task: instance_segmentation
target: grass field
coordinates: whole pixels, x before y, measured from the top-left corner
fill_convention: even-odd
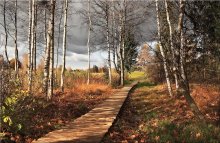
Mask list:
[[[106,143],[159,143],[218,143],[220,140],[220,128],[213,122],[217,121],[215,116],[206,108],[211,109],[210,107],[204,105],[196,96],[198,96],[193,92],[198,92],[198,87],[194,86],[192,95],[198,104],[204,106],[200,106],[200,108],[206,116],[206,118],[210,118],[211,122],[203,123],[205,122],[197,121],[196,119],[186,102],[184,98],[179,99],[171,98],[168,95],[165,85],[156,85],[146,82],[138,83],[137,87],[130,96],[125,105],[118,119],[115,123],[106,137],[103,142]],[[209,94],[204,93],[204,92],[200,94],[200,97],[208,97],[202,101],[207,101],[211,104],[215,104],[215,98],[219,96],[216,93],[215,89],[209,91]]]
[[[141,71],[134,71],[127,74],[127,80],[125,80],[125,84],[130,84],[134,81],[138,81],[143,80],[145,79],[146,81],[146,76],[145,72]]]

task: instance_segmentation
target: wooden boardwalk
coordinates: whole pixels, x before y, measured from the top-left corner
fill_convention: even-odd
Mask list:
[[[135,84],[134,82],[133,84],[124,87],[115,94],[111,96],[105,101],[97,107],[92,110],[88,113],[75,120],[71,123],[65,126],[61,129],[53,131],[49,133],[43,137],[35,141],[32,142],[35,143],[99,143],[102,139],[103,137],[108,131],[119,112],[128,94],[131,89]]]

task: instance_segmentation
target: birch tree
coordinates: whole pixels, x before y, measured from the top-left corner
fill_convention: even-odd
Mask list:
[[[166,78],[167,85],[168,87],[169,94],[172,98],[173,95],[171,85],[169,74],[168,70],[167,59],[166,55],[165,55],[163,47],[161,43],[161,29],[159,15],[159,11],[158,0],[155,0],[156,6],[157,23],[158,41],[159,46],[163,62],[164,69]]]
[[[64,85],[65,71],[66,57],[67,41],[67,21],[68,17],[67,19],[68,13],[68,2],[69,4],[68,0],[65,0],[65,4],[64,15],[64,26],[63,41],[63,64],[61,74],[61,86],[60,84],[61,88],[61,91],[64,92]]]
[[[19,70],[18,72],[19,69],[19,65],[18,61],[19,63],[18,55],[18,51],[17,36],[17,0],[15,0],[15,6],[14,4],[15,8],[14,18],[15,24],[14,22],[15,26],[14,24],[15,28],[14,38],[15,50],[15,75],[17,79],[18,77],[19,72],[18,74]]]
[[[7,63],[9,63],[8,54],[7,50],[8,40],[7,24],[6,21],[6,3],[7,5],[6,0],[4,0],[3,9],[3,13],[4,25],[5,39],[4,49],[5,51],[5,55]]]
[[[32,16],[31,21],[31,53],[30,58],[31,56],[31,62],[30,66],[31,70],[31,74],[32,74],[34,67],[34,62],[35,48],[35,31],[36,33],[35,24],[35,15],[36,17],[35,13],[35,9],[36,1],[34,0],[32,0],[32,7],[31,18]]]
[[[54,24],[55,8],[55,0],[51,0],[50,2],[51,6],[50,13],[50,18],[48,28],[48,38],[47,38],[49,42],[48,43],[48,47],[46,48],[50,48],[50,61],[49,76],[49,80],[48,85],[49,83],[48,89],[47,98],[49,101],[52,97],[53,93],[53,86],[54,70]]]
[[[201,119],[204,119],[204,116],[199,109],[195,102],[193,98],[191,97],[190,92],[189,82],[188,82],[185,64],[185,48],[186,46],[184,42],[185,41],[184,38],[183,24],[184,16],[185,4],[185,0],[180,0],[179,3],[180,3],[180,7],[179,12],[180,10],[179,17],[178,26],[178,30],[180,38],[180,67],[179,74],[181,78],[181,87],[183,90],[183,95],[184,95],[186,100],[190,106],[192,110],[197,117]]]
[[[165,0],[165,3],[166,17],[169,29],[169,34],[170,44],[172,57],[173,65],[173,69],[175,81],[176,89],[178,93],[179,87],[179,82],[177,72],[178,68],[177,70],[178,67],[177,58],[176,58],[174,46],[173,41],[173,32],[171,23],[169,11],[168,7],[168,3],[167,0]],[[176,50],[177,52],[177,49]]]
[[[32,41],[32,0],[30,0],[29,3],[29,27],[28,42],[29,46],[28,51],[28,90],[30,95],[32,92],[32,61],[31,63],[32,55],[31,57],[32,53],[32,47],[31,49],[32,43],[31,45]]]
[[[61,25],[63,17],[62,15],[63,11],[64,8],[64,16],[65,14],[65,8],[62,3],[60,18],[59,18],[58,33],[57,42],[57,46],[56,53],[57,51],[56,58],[56,74],[55,75],[57,79],[57,75],[58,69],[57,71],[58,67],[59,59],[59,53],[60,43],[61,35],[60,37],[61,33]],[[64,4],[65,6],[65,1]]]
[[[47,48],[46,44],[47,46],[47,9],[45,6],[44,11],[44,34],[45,48],[45,56],[46,54]]]
[[[122,13],[120,13],[119,16],[120,23],[119,30],[119,44],[120,42],[119,47],[119,54],[120,68],[120,85],[123,86],[124,84],[124,66],[123,51],[124,46],[123,37],[123,20]]]
[[[88,0],[88,17],[89,21],[88,26],[88,37],[87,42],[88,56],[88,64],[87,79],[87,84],[90,84],[90,52],[91,54],[90,46],[90,42],[91,28],[92,24],[91,19],[91,10],[90,12],[91,6],[91,2],[92,1]]]
[[[38,13],[38,6],[36,2],[35,2],[33,6],[34,6],[34,18],[33,16],[34,20],[34,26],[33,30],[34,34],[34,40],[33,55],[33,69],[36,73],[37,61],[36,63],[37,59],[37,31],[38,17],[37,19]]]
[[[117,42],[115,38],[117,37],[117,30],[115,18],[115,3],[114,5],[115,1],[113,0],[112,1],[112,47],[113,61],[114,66],[116,71],[119,72],[118,68],[116,56],[117,56]]]
[[[107,1],[106,2],[105,14],[106,24],[106,40],[108,52],[108,72],[109,80],[109,84],[110,86],[112,82],[112,78],[111,65],[111,50],[109,38],[110,37],[109,22],[109,11],[110,7]]]

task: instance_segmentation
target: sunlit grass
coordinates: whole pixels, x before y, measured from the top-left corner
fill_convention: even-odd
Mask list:
[[[128,79],[131,80],[144,80],[146,77],[145,72],[141,71],[135,71],[128,74]]]
[[[135,93],[134,91],[135,97],[133,103],[135,107],[138,111],[138,116],[141,116],[143,123],[139,129],[143,132],[148,135],[147,142],[161,142],[159,143],[167,142],[171,142],[201,143],[210,142],[217,143],[220,139],[220,128],[210,123],[198,122],[194,117],[190,109],[187,105],[184,99],[178,100],[169,98],[163,85],[153,86],[148,83],[140,83]]]
[[[155,85],[148,82],[142,82],[137,85],[135,89],[130,96],[129,100],[126,105],[122,114],[117,121],[117,126],[114,126],[109,136],[106,137],[107,141],[103,143],[114,142],[139,142],[162,143],[218,143],[220,139],[220,127],[215,124],[211,122],[205,122],[197,121],[191,110],[183,97],[179,99],[169,97],[166,86],[161,84],[159,85]],[[210,99],[215,99],[214,95],[216,91],[214,89],[209,91],[209,96],[207,93],[206,96],[210,98],[204,99],[212,103],[216,103]],[[192,88],[193,92],[197,91],[198,93],[198,88]],[[203,110],[205,114],[211,112]],[[200,102],[197,98],[195,98],[197,103]],[[205,89],[201,90],[204,92]]]

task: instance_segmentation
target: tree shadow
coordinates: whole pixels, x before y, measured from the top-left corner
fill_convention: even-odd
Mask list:
[[[137,84],[139,85],[136,86],[136,88],[147,87],[152,87],[157,85],[155,83],[145,82],[141,82]]]

